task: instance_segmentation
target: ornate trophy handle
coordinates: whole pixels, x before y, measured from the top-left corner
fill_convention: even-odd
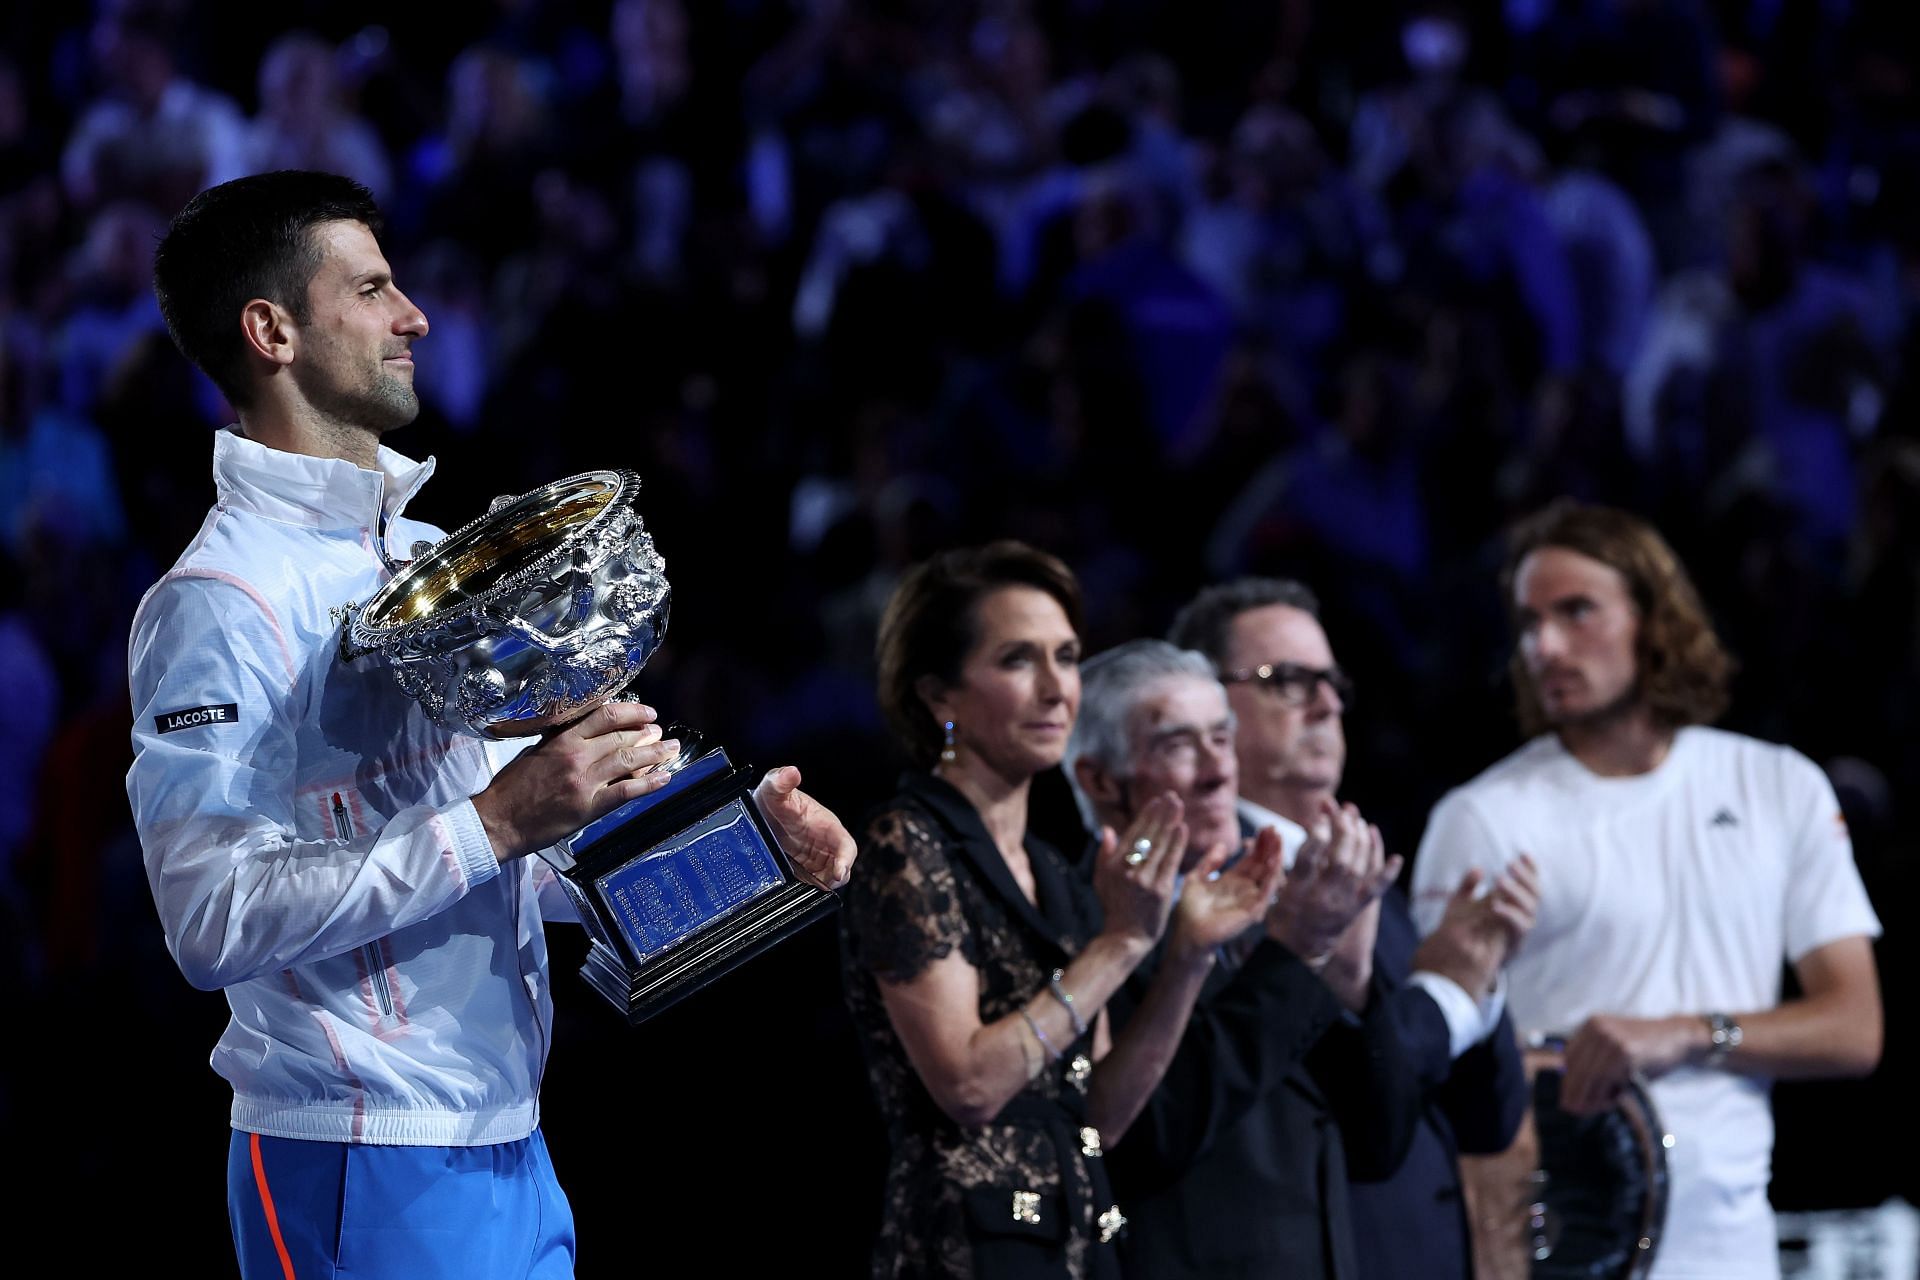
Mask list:
[[[348,603],[330,610],[330,618],[341,625],[340,657],[343,661],[352,662],[378,651],[377,647],[355,643],[353,638],[355,633],[354,623],[366,603],[365,599]]]
[[[592,616],[597,601],[593,575],[576,567],[565,571],[562,586],[566,602],[565,612],[554,622],[555,630],[550,630],[519,614],[508,606],[495,606],[484,611],[487,621],[531,646],[550,658],[573,659],[579,656],[594,637],[580,625]]]

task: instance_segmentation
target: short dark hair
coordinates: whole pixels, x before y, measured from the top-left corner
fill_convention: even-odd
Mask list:
[[[1205,588],[1177,613],[1166,638],[1178,648],[1196,650],[1208,656],[1218,669],[1225,662],[1232,622],[1240,614],[1254,609],[1277,605],[1293,607],[1317,619],[1320,605],[1312,590],[1297,580],[1265,577],[1244,577]]]
[[[963,662],[977,640],[977,607],[982,599],[1001,588],[1022,586],[1040,590],[1058,602],[1076,633],[1082,630],[1081,590],[1073,574],[1059,558],[1018,541],[1001,540],[977,547],[952,550],[936,555],[910,569],[894,589],[881,618],[876,645],[878,700],[897,740],[917,765],[931,765],[941,751],[944,734],[919,695],[918,683],[928,675],[948,684],[957,683]]]
[[[1612,568],[1621,575],[1640,614],[1637,639],[1637,691],[1657,723],[1668,728],[1711,723],[1727,709],[1733,662],[1718,638],[1689,575],[1673,550],[1649,522],[1620,509],[1561,499],[1522,521],[1511,530],[1500,582],[1507,608],[1513,610],[1515,581],[1522,562],[1535,551],[1548,546],[1570,550]],[[1529,738],[1551,728],[1517,646],[1509,662],[1520,728]]]
[[[237,409],[250,401],[246,358],[237,329],[240,312],[250,299],[265,298],[287,309],[299,322],[308,319],[308,286],[321,264],[323,254],[312,232],[322,224],[339,221],[359,222],[378,235],[384,225],[370,191],[351,179],[328,173],[287,170],[243,177],[202,191],[174,216],[154,255],[154,288],[169,333],[182,354],[205,371]]]

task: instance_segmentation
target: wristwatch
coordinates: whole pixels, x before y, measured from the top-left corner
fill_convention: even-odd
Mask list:
[[[1714,1011],[1705,1015],[1710,1034],[1710,1042],[1704,1061],[1708,1064],[1716,1064],[1742,1044],[1743,1033],[1740,1025],[1732,1016]]]

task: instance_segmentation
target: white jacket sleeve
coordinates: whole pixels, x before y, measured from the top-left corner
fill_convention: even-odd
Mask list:
[[[560,883],[558,873],[539,853],[528,857],[537,901],[543,921],[547,923],[580,923],[578,911]],[[487,741],[486,750],[493,772],[497,774],[522,753],[536,743],[535,737]]]
[[[303,691],[292,652],[279,625],[256,596],[229,579],[186,575],[162,581],[136,615],[129,655],[134,761],[126,782],[151,888],[171,952],[192,985],[209,991],[351,950],[442,911],[501,870],[471,800],[407,808],[378,828],[347,839],[299,838],[295,818],[296,730]],[[161,732],[173,714],[208,708],[189,726]]]

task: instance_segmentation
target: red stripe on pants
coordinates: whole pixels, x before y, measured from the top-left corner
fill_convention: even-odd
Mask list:
[[[257,1188],[267,1224],[281,1264],[285,1280],[296,1280],[294,1270],[278,1224],[277,1215],[268,1186],[261,1151],[260,1134],[250,1134],[250,1154]]]

